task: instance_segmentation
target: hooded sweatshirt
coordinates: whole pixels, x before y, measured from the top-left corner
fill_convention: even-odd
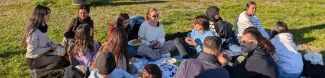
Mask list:
[[[276,61],[280,68],[284,70],[287,73],[301,73],[303,69],[303,62],[301,54],[297,51],[297,49],[296,45],[293,41],[292,34],[290,33],[281,33],[275,36],[275,37],[271,39],[272,44],[276,47],[276,51],[275,58],[276,56]]]

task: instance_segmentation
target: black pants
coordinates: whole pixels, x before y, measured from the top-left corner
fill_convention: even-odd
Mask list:
[[[69,64],[69,63],[64,57],[60,56],[53,56],[45,55],[38,58],[34,59],[27,58],[26,61],[28,65],[30,68],[31,69],[41,69],[42,71],[46,71],[51,70],[63,68],[68,66]]]
[[[188,58],[196,58],[197,56],[197,51],[196,50],[191,47],[193,46],[191,46],[184,41],[186,39],[182,38],[175,38],[174,41],[174,43],[178,50],[180,55],[185,59]]]

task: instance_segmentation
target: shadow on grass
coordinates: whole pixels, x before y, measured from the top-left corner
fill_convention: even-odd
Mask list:
[[[14,51],[12,52],[4,52],[0,53],[0,58],[9,58],[14,56],[17,55],[18,55],[26,52],[22,52]]]
[[[113,1],[107,2],[99,1],[95,1],[91,3],[91,6],[97,7],[98,6],[114,6],[129,5],[144,4],[151,4],[160,3],[164,3],[167,1],[140,1],[126,2],[117,2]]]
[[[313,37],[306,38],[303,38],[302,34],[303,36],[303,34],[311,32],[313,30],[321,29],[325,29],[325,24],[318,24],[320,25],[309,26],[304,28],[296,29],[291,29],[289,30],[294,36],[296,40],[295,40],[297,45],[302,44],[308,43],[315,40],[317,39]],[[321,34],[323,33],[318,33]]]

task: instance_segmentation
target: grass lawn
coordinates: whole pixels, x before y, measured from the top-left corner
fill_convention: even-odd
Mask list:
[[[95,27],[95,40],[102,42],[106,41],[109,28],[109,24],[114,22],[118,14],[124,12],[132,16],[137,15],[143,15],[148,7],[154,7],[158,9],[161,16],[160,20],[162,24],[164,24],[166,34],[169,34],[191,30],[193,18],[197,15],[204,14],[206,9],[210,6],[218,6],[221,10],[221,17],[233,24],[234,24],[235,18],[242,12],[245,7],[247,0],[185,0],[155,1],[130,1],[112,1],[108,3],[101,3],[97,1],[92,1],[95,3],[91,8],[90,16],[92,17]],[[293,33],[294,39],[300,50],[304,52],[312,52],[312,51],[325,53],[325,18],[325,1],[323,0],[257,0],[257,14],[261,20],[264,27],[268,30],[278,21],[283,21],[288,24],[291,32]],[[32,8],[42,0],[12,0],[18,2],[10,2],[10,0],[4,0],[4,2],[0,2],[0,47],[0,78],[15,78],[17,77],[22,78],[29,77],[29,70],[25,62],[25,49],[19,46],[21,39],[23,29],[27,22],[28,18],[31,14]],[[47,6],[51,8],[52,11],[48,34],[51,40],[56,40],[61,43],[63,37],[63,33],[71,18],[77,14],[76,6],[71,4],[71,0],[47,0]]]

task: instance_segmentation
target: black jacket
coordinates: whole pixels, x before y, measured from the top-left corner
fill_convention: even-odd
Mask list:
[[[276,63],[272,57],[271,57],[269,53],[267,53],[267,49],[261,45],[257,47],[253,52],[249,52],[249,53],[242,63],[234,67],[226,66],[225,67],[228,71],[230,75],[231,78],[278,78],[279,73],[277,64]]]
[[[94,25],[92,20],[89,16],[85,19],[84,20],[80,19],[81,18],[77,16],[73,18],[67,27],[67,28],[64,34],[65,38],[74,38],[75,34],[75,31],[79,25],[85,23],[89,24],[92,29]]]
[[[226,69],[222,68],[218,63],[217,57],[214,56],[210,54],[204,53],[206,52],[201,52],[197,58],[198,59],[188,59],[181,63],[181,66],[180,64],[179,68],[176,73],[175,78],[229,78],[229,75]]]

